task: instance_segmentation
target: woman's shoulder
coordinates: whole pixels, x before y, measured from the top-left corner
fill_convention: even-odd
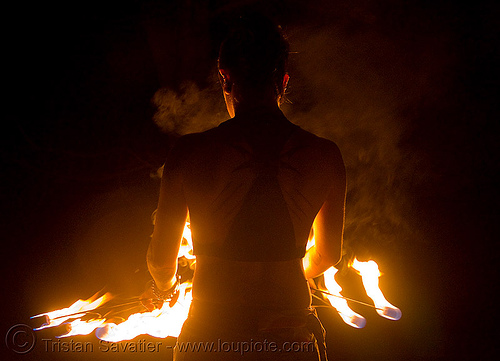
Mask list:
[[[180,158],[184,161],[186,161],[191,158],[191,155],[196,155],[196,158],[203,158],[203,155],[208,152],[212,153],[217,143],[221,143],[221,141],[224,137],[224,131],[219,126],[205,131],[185,134],[177,138],[174,142],[169,153],[169,157]]]
[[[244,135],[236,122],[229,119],[218,126],[205,131],[194,133],[185,134],[177,139],[174,146],[173,152],[185,159],[191,154],[195,153],[198,158],[203,154],[207,153],[211,154],[218,149],[225,148],[229,144],[238,143]],[[342,160],[340,149],[334,141],[325,137],[321,136],[292,123],[294,128],[286,148],[293,153],[298,152],[313,158],[329,161],[337,161]]]
[[[332,140],[321,136],[297,126],[297,130],[294,143],[298,146],[303,148],[304,147],[315,153],[320,153],[324,156],[321,158],[336,158],[341,157],[341,153],[339,148],[337,144]]]
[[[185,151],[192,149],[198,148],[208,144],[216,141],[220,139],[222,134],[220,127],[216,127],[201,132],[191,133],[183,135],[178,138],[175,143],[175,147],[179,148]]]

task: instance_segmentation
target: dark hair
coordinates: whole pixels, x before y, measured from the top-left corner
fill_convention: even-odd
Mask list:
[[[278,99],[282,97],[284,92],[283,85],[283,78],[286,74],[289,50],[289,44],[282,29],[268,18],[261,15],[253,14],[239,17],[220,47],[219,58],[219,68],[229,71],[233,77],[232,82],[237,84],[242,88],[254,90],[259,90],[269,86],[273,86]]]

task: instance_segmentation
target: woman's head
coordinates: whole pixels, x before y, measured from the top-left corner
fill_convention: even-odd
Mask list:
[[[264,94],[271,89],[277,100],[281,101],[285,90],[287,77],[287,66],[289,50],[289,45],[282,30],[269,19],[258,15],[248,15],[239,18],[227,37],[221,45],[219,56],[219,67],[222,79],[230,92],[233,85],[238,87],[238,93],[242,98],[250,94]]]

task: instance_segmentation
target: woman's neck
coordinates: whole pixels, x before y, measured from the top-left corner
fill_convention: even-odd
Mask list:
[[[239,116],[255,112],[256,110],[263,111],[261,110],[275,112],[279,111],[278,101],[277,100],[275,91],[273,87],[265,87],[257,89],[249,88],[240,88],[237,84],[233,84],[232,90],[231,94],[227,94],[226,101],[229,100],[234,111],[234,114]]]
[[[257,110],[261,111],[276,112],[281,111],[275,98],[255,98],[253,99],[247,99],[244,101],[238,102],[234,104],[234,111],[236,116],[241,116],[246,114],[255,112]]]

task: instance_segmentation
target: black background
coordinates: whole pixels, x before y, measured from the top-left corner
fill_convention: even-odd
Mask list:
[[[498,287],[495,250],[498,194],[495,173],[498,163],[495,127],[497,100],[495,73],[498,10],[493,2],[411,1],[308,2],[299,0],[266,2],[179,2],[142,1],[111,4],[86,2],[56,5],[25,3],[4,8],[4,104],[2,139],[2,333],[17,323],[34,324],[29,316],[72,304],[77,298],[87,298],[104,287],[115,293],[138,295],[146,281],[145,255],[152,227],[150,217],[156,206],[159,181],[154,175],[162,163],[173,136],[159,130],[153,119],[156,109],[151,100],[160,87],[182,92],[184,81],[193,82],[216,103],[209,109],[224,107],[213,73],[225,16],[243,3],[265,11],[286,27],[297,54],[291,64],[290,103],[283,109],[292,121],[337,141],[343,153],[350,183],[347,204],[346,246],[356,253],[374,256],[384,274],[380,283],[387,298],[404,312],[401,321],[386,321],[364,306],[352,306],[369,321],[363,330],[348,328],[332,310],[319,310],[328,332],[329,353],[333,360],[491,360],[496,351],[494,292]],[[91,357],[113,358],[109,353],[50,353],[39,342],[32,353],[18,356],[2,347],[2,359],[87,359]],[[347,272],[341,276],[346,296],[365,300],[358,277]],[[370,155],[388,149],[397,150],[397,158]],[[384,162],[384,166],[368,167],[365,159]],[[145,355],[128,353],[113,356],[137,358]],[[370,109],[379,102],[382,116]],[[91,334],[74,340],[95,340]],[[370,212],[378,217],[359,217]]]

